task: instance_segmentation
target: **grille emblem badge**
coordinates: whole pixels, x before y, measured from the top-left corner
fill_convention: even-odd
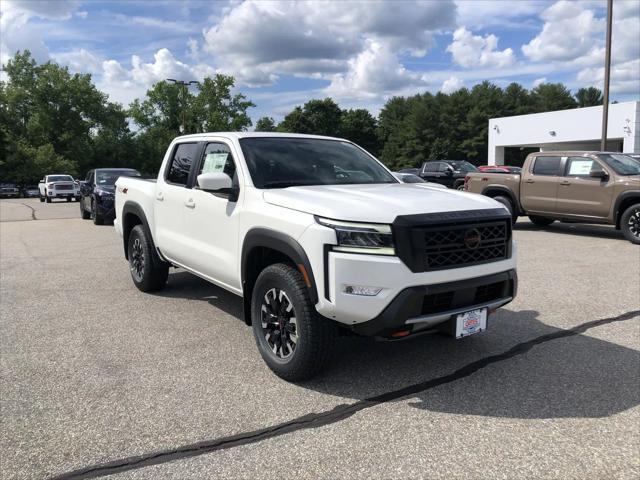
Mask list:
[[[474,228],[468,230],[464,232],[463,239],[464,244],[467,248],[471,249],[475,249],[479,247],[481,243],[481,235],[478,229]]]

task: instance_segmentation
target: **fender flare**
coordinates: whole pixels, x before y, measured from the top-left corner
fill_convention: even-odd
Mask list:
[[[620,206],[623,202],[629,198],[636,198],[640,203],[640,190],[629,190],[623,192],[619,194],[615,201],[613,211],[613,218],[616,228],[620,228],[620,218],[623,212],[620,210]]]
[[[298,267],[303,266],[306,272],[309,283],[308,288],[310,299],[314,305],[318,302],[318,296],[316,283],[312,267],[306,253],[300,244],[293,238],[280,232],[266,228],[258,228],[250,229],[245,236],[241,252],[241,280],[243,288],[243,292],[245,309],[245,320],[250,314],[250,289],[245,288],[248,275],[249,266],[247,260],[253,249],[260,247],[268,248],[276,251],[292,259]]]
[[[488,185],[482,190],[481,194],[488,197],[487,192],[492,191],[498,191],[502,194],[506,195],[512,202],[516,210],[514,213],[519,214],[524,213],[522,209],[518,199],[516,199],[514,195],[512,190],[505,186],[501,185]]]
[[[125,227],[124,222],[126,217],[129,213],[133,214],[139,218],[147,236],[153,241],[153,237],[150,230],[148,221],[143,209],[140,205],[130,200],[125,202],[122,211],[123,245],[125,258],[128,260],[128,232],[125,231]]]

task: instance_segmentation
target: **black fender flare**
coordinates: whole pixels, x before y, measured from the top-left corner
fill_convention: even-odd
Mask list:
[[[140,220],[146,235],[153,241],[153,237],[151,233],[148,221],[143,209],[140,205],[130,200],[123,205],[122,214],[122,227],[123,245],[125,258],[128,260],[128,237],[129,232],[126,231],[125,220],[127,214],[131,213],[138,217]]]
[[[261,247],[268,248],[278,252],[290,258],[299,268],[303,267],[309,282],[308,287],[310,299],[314,305],[318,302],[318,295],[316,283],[312,267],[307,255],[301,245],[293,238],[283,233],[266,228],[257,227],[249,230],[245,236],[241,252],[241,280],[243,288],[243,292],[245,311],[245,322],[250,316],[250,288],[246,288],[249,266],[247,261],[253,249]]]
[[[505,186],[501,185],[488,185],[482,190],[481,194],[485,196],[491,196],[486,193],[493,191],[497,191],[506,196],[511,200],[513,204],[516,211],[513,213],[519,214],[523,213],[519,200],[515,198],[512,190]]]
[[[621,206],[623,202],[630,198],[635,199],[640,203],[640,190],[629,190],[623,192],[619,194],[615,201],[613,211],[613,218],[616,228],[620,229],[620,220],[622,213],[620,205]]]

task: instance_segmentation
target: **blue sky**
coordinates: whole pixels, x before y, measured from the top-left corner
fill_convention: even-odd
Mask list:
[[[394,95],[409,95],[426,91],[451,91],[487,80],[503,86],[515,80],[528,88],[542,82],[563,82],[574,91],[583,86],[602,87],[606,6],[604,1],[472,0],[333,2],[324,1],[300,2],[238,1],[64,0],[50,1],[2,0],[0,7],[0,54],[3,64],[19,49],[30,49],[38,61],[55,60],[78,72],[91,73],[97,86],[123,105],[142,96],[151,84],[164,78],[199,79],[217,72],[234,75],[238,89],[258,105],[250,112],[253,119],[266,115],[280,119],[288,110],[310,99],[331,96],[344,108],[366,107],[375,113]],[[612,99],[620,101],[640,99],[640,0],[615,0],[614,5]]]

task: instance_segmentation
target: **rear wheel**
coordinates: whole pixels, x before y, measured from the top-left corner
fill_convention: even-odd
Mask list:
[[[515,224],[517,220],[517,216],[514,212],[515,208],[512,201],[507,197],[499,195],[500,196],[497,196],[493,197],[494,200],[504,205],[507,209],[511,215],[512,219],[512,224]]]
[[[142,225],[136,225],[132,230],[129,236],[128,243],[128,258],[132,279],[136,287],[143,292],[150,292],[162,289],[166,284],[168,276],[169,264],[161,260],[156,251],[152,239],[146,234]]]
[[[534,215],[529,215],[529,218],[531,222],[538,226],[543,227],[547,226],[553,223],[556,220],[545,217]]]
[[[328,320],[318,315],[309,297],[308,289],[300,272],[293,267],[286,264],[274,264],[264,269],[259,275],[253,290],[251,305],[252,327],[258,348],[264,361],[275,374],[288,381],[300,381],[311,377],[319,372],[327,363],[334,340],[335,326]]]
[[[626,209],[622,214],[620,223],[621,229],[626,239],[635,244],[640,244],[640,204],[635,204]]]
[[[464,180],[459,180],[454,183],[453,188],[457,190],[464,190]]]

